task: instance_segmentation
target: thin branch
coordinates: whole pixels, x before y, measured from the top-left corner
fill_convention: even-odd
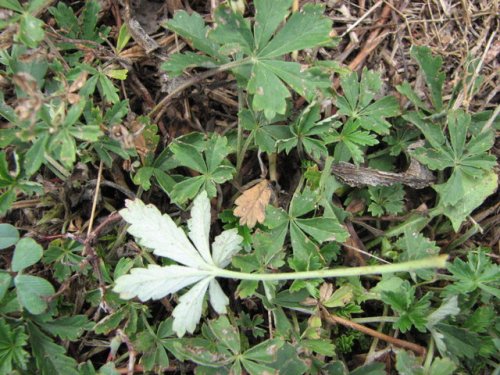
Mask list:
[[[163,115],[167,108],[167,104],[175,97],[188,88],[208,78],[217,74],[234,68],[240,66],[247,64],[250,60],[249,57],[241,60],[235,61],[222,65],[218,67],[199,74],[185,81],[174,89],[166,96],[148,113],[148,117],[154,117],[154,121],[157,122]]]
[[[426,350],[425,348],[419,345],[387,335],[367,327],[344,318],[334,315],[330,313],[323,307],[321,307],[322,313],[322,317],[327,321],[332,324],[340,324],[344,326],[358,331],[387,342],[395,346],[411,350],[420,356],[425,356]]]

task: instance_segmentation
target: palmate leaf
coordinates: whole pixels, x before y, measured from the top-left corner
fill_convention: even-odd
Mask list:
[[[213,275],[214,269],[223,268],[228,265],[233,255],[240,251],[242,238],[235,229],[225,231],[215,238],[211,255],[209,246],[210,212],[210,202],[207,194],[204,190],[194,201],[188,226],[189,230],[189,240],[182,229],[178,227],[168,215],[163,215],[152,205],[145,205],[141,200],[127,201],[126,208],[119,212],[130,225],[128,231],[137,238],[139,244],[151,248],[156,255],[169,258],[184,265],[173,265],[162,267],[150,264],[147,268],[133,268],[129,274],[121,276],[117,279],[114,289],[124,300],[136,297],[143,301],[162,298],[168,294],[175,293],[187,286],[195,284],[190,290],[180,297],[179,302],[172,314],[174,318],[173,329],[179,337],[183,336],[186,332],[193,333],[201,316],[204,297],[208,289],[210,302],[215,311],[221,314],[226,312],[226,305],[230,302]]]
[[[358,74],[355,72],[345,75],[341,79],[341,85],[344,95],[337,98],[336,104],[339,109],[339,114],[344,115],[358,123],[359,126],[367,130],[371,130],[379,134],[388,134],[391,125],[385,118],[397,116],[400,112],[399,105],[395,97],[389,96],[384,97],[372,103],[375,96],[380,90],[382,82],[379,74],[373,71],[369,71],[365,68],[362,73],[360,81],[358,78]]]
[[[373,134],[367,131],[360,130],[360,123],[351,118],[343,125],[339,122],[334,123],[332,127],[328,133],[322,137],[327,143],[339,143],[335,148],[334,156],[336,161],[348,161],[352,158],[355,164],[363,163],[364,159],[363,146],[370,146],[380,143]],[[335,129],[342,126],[342,130],[340,132]],[[348,152],[344,158],[344,150]]]
[[[34,323],[28,321],[28,329],[29,339],[33,355],[35,359],[38,371],[43,375],[78,375],[79,373],[76,368],[77,363],[74,359],[64,354],[66,353],[65,348],[53,342],[53,340],[42,332]]]
[[[493,295],[497,298],[500,298],[500,280],[499,276],[500,272],[500,267],[492,262],[490,258],[485,255],[484,251],[480,250],[476,252],[469,252],[467,256],[467,262],[457,258],[453,263],[448,265],[448,269],[453,274],[454,283],[447,286],[445,290],[447,294],[451,295],[456,294],[467,294],[472,292],[479,288],[484,292]]]
[[[413,326],[421,332],[425,332],[429,313],[431,294],[428,293],[420,299],[418,301],[415,295],[416,290],[415,287],[411,287],[409,281],[404,281],[399,288],[393,291],[382,291],[381,298],[383,302],[389,304],[394,311],[399,314],[399,319],[394,323],[394,327],[399,329],[403,332],[407,331]]]
[[[211,30],[204,25],[201,16],[194,14],[189,16],[183,11],[175,13],[173,20],[167,22],[164,26],[180,34],[195,48],[208,54],[212,60],[188,53],[182,58],[175,56],[161,67],[172,74],[178,75],[181,69],[192,66],[206,67],[208,63],[221,64],[228,61],[223,55],[236,56],[230,67],[241,77],[245,89],[253,95],[252,104],[254,110],[263,112],[268,119],[274,118],[276,114],[285,114],[287,100],[291,95],[289,87],[310,101],[318,88],[327,88],[331,85],[327,77],[317,76],[302,68],[299,63],[282,61],[282,56],[293,51],[332,43],[330,35],[332,21],[323,16],[324,7],[307,4],[301,11],[292,14],[282,28],[278,28],[290,13],[291,0],[276,0],[271,2],[267,1],[254,1],[256,14],[253,28],[249,19],[245,19],[238,13],[233,12],[229,6],[223,4],[215,12],[216,27]]]
[[[328,156],[328,151],[324,143],[319,140],[318,136],[329,131],[331,127],[328,123],[322,123],[317,121],[320,119],[320,108],[318,104],[313,103],[304,109],[298,118],[294,122],[290,128],[289,139],[278,140],[278,151],[285,150],[288,154],[293,147],[300,147],[304,149],[306,153],[317,159]]]
[[[431,241],[420,233],[416,233],[408,229],[405,229],[403,237],[396,242],[396,246],[404,252],[400,255],[400,260],[405,261],[420,259],[430,256],[439,254],[439,248],[434,241]],[[435,274],[434,270],[419,270],[414,273],[421,278],[428,280],[432,279]]]
[[[9,374],[14,369],[12,368],[26,369],[26,365],[29,355],[23,348],[27,343],[28,337],[21,326],[13,329],[3,318],[0,318],[0,373]]]
[[[445,77],[446,77],[445,73],[440,71],[442,64],[442,57],[433,57],[429,48],[422,46],[413,46],[410,53],[411,55],[418,63],[423,72],[424,78],[430,90],[431,98],[432,103],[436,112],[440,112],[443,106],[442,95],[442,89]],[[416,103],[420,104],[418,101]]]
[[[201,174],[199,176],[189,177],[174,185],[169,194],[172,200],[178,204],[183,205],[190,199],[194,198],[201,190],[205,190],[210,198],[215,197],[216,193],[216,184],[220,184],[231,179],[235,171],[234,167],[230,163],[225,160],[230,151],[227,138],[218,135],[214,135],[206,141],[201,141],[199,145],[194,145],[183,141],[177,141],[172,143],[169,148],[173,155],[171,161],[176,166],[185,166]]]
[[[443,170],[447,168],[452,168],[451,176],[445,183],[433,186],[440,196],[440,205],[445,215],[449,217],[455,230],[459,228],[464,219],[490,195],[496,190],[497,182],[497,175],[492,171],[496,163],[495,157],[487,152],[493,147],[494,135],[492,131],[485,131],[469,137],[471,125],[471,116],[462,110],[449,111],[447,118],[448,137],[440,127],[422,119],[417,113],[409,114],[404,117],[421,130],[429,144],[424,147],[417,148],[412,154],[417,160],[434,170]]]
[[[272,246],[282,247],[288,227],[289,229],[294,261],[301,270],[305,270],[313,263],[321,264],[320,245],[325,242],[336,241],[342,243],[347,239],[348,235],[336,217],[323,216],[311,218],[304,218],[303,216],[310,213],[317,208],[318,202],[318,194],[307,188],[302,192],[294,194],[288,213],[282,209],[268,206],[266,212],[266,220],[264,223],[270,230],[283,231],[283,235],[279,237],[281,242],[274,241]]]

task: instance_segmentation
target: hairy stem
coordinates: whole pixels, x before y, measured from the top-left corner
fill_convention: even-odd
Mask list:
[[[278,273],[247,273],[227,270],[218,268],[214,269],[213,274],[215,277],[219,277],[244,280],[269,281],[290,280],[324,278],[344,277],[401,272],[409,272],[421,269],[430,268],[444,268],[447,259],[447,255],[441,255],[422,259],[395,264],[383,265],[377,265],[358,267],[341,268],[300,272]]]

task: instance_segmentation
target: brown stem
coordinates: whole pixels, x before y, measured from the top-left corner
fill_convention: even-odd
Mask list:
[[[351,321],[347,319],[334,315],[328,312],[326,308],[321,307],[323,319],[327,321],[332,324],[340,324],[346,327],[350,328],[379,339],[387,342],[395,346],[411,350],[420,356],[425,356],[426,352],[425,348],[419,345],[387,335],[362,325]]]
[[[380,43],[382,39],[375,40],[379,34],[382,29],[378,28],[372,31],[368,37],[365,43],[363,48],[349,65],[350,70],[356,70],[366,58],[373,49]],[[387,21],[392,10],[390,6],[386,4],[383,9],[381,13],[380,17],[374,26],[379,26],[384,25]]]

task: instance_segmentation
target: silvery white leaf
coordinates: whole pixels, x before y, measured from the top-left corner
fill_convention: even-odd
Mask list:
[[[426,327],[429,329],[433,328],[434,326],[449,315],[454,316],[459,315],[460,309],[458,306],[458,296],[451,296],[453,297],[446,298],[438,309],[437,309],[428,316],[428,321]]]
[[[448,351],[446,345],[444,341],[444,335],[436,330],[434,329],[430,329],[430,331],[436,345],[436,347],[441,355],[442,356],[444,357],[448,355]]]
[[[173,328],[178,337],[183,337],[186,332],[193,333],[201,317],[204,297],[210,282],[213,278],[211,277],[207,277],[199,282],[183,295],[179,299],[179,303],[172,312],[172,316],[174,317]]]
[[[209,240],[209,236],[211,216],[210,210],[211,210],[210,202],[206,192],[204,190],[194,199],[191,211],[191,218],[188,222],[189,233],[189,237],[207,264],[214,264],[210,253]]]
[[[118,278],[113,289],[115,292],[120,293],[120,297],[124,299],[129,299],[137,296],[140,300],[145,301],[149,299],[160,299],[167,295],[175,292],[208,276],[206,271],[175,265],[163,267],[156,265],[149,265],[148,268],[133,268],[130,274],[124,275]]]
[[[126,203],[127,208],[120,210],[120,214],[130,225],[127,231],[134,236],[141,245],[153,249],[154,254],[168,258],[185,265],[198,268],[206,268],[206,264],[198,252],[189,241],[183,230],[177,227],[171,218],[167,215],[162,215],[158,209],[152,205],[145,205],[141,200],[137,199],[133,201],[127,200]]]
[[[217,280],[211,279],[209,287],[209,292],[210,302],[215,311],[220,314],[224,314],[227,312],[226,307],[229,303],[229,299],[225,294],[219,284]]]
[[[236,254],[241,250],[241,243],[243,239],[240,235],[238,235],[237,229],[231,229],[223,232],[218,236],[214,240],[212,247],[212,257],[214,262],[217,266],[221,268],[225,268],[231,261],[232,257]]]

